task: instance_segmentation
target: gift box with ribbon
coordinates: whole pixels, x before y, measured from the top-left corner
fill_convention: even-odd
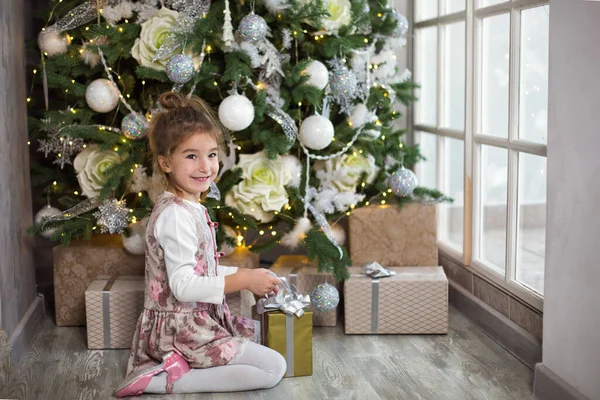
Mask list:
[[[90,284],[85,293],[88,349],[107,349],[130,348],[137,322],[144,305],[144,292],[145,284],[143,276],[100,276]]]
[[[268,347],[278,352],[286,359],[287,367],[285,377],[312,375],[312,312],[304,310],[310,303],[310,296],[300,294],[295,288],[290,287],[285,277],[280,277],[282,282],[279,293],[275,296],[259,299],[256,306],[256,310],[261,322],[262,343]]]
[[[300,293],[311,293],[320,283],[328,283],[336,287],[340,293],[343,285],[336,281],[331,273],[323,272],[319,272],[314,263],[311,263],[305,255],[284,255],[279,257],[272,265],[271,270],[279,276],[287,278],[291,286],[297,288]],[[313,314],[313,326],[326,326],[333,327],[337,325],[338,312],[337,308],[327,312],[321,312],[314,309],[311,304],[310,308]]]
[[[344,284],[345,334],[446,334],[448,330],[448,282],[442,267],[398,267],[384,268],[376,262],[365,266],[349,268],[350,277]]]
[[[101,276],[111,276],[115,275],[128,276],[143,276],[145,267],[144,255],[132,255],[124,249],[121,235],[113,235],[103,234],[92,236],[92,240],[73,240],[68,247],[58,246],[53,248],[55,305],[56,322],[57,326],[81,326],[86,324],[85,297],[85,292],[91,282]]]

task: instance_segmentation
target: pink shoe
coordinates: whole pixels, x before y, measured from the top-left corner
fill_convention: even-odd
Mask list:
[[[190,370],[188,363],[177,353],[171,351],[165,355],[161,364],[135,374],[124,382],[114,395],[119,398],[131,396],[136,396],[142,394],[154,376],[164,371],[167,372],[167,378],[166,393],[171,395],[174,383]]]

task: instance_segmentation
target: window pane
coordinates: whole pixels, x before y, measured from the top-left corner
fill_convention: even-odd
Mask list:
[[[415,136],[420,148],[420,152],[427,160],[419,161],[416,166],[417,176],[419,185],[427,188],[436,189],[437,187],[437,136],[434,134],[422,132],[416,132]]]
[[[520,67],[520,96],[519,119],[519,137],[525,140],[545,144],[547,143],[547,130],[548,76],[549,21],[549,20],[549,5],[521,11],[521,44]]]
[[[454,203],[444,203],[440,204],[440,239],[448,242],[462,251],[463,247],[464,205],[464,141],[446,137],[441,140],[443,140],[443,163],[444,173],[443,182],[441,190],[447,195],[454,199]]]
[[[447,14],[463,11],[465,10],[465,0],[445,0],[445,8],[444,13]]]
[[[523,153],[519,153],[518,214],[518,222],[516,278],[517,281],[543,295],[544,283],[545,249],[546,225],[546,158]]]
[[[509,74],[509,29],[510,19],[508,13],[483,19],[482,26],[482,43],[481,99],[481,125],[478,133],[508,138],[508,114]]]
[[[485,7],[510,1],[511,0],[476,0],[479,8],[481,7]]]
[[[464,131],[465,106],[465,21],[447,25],[444,31],[444,72],[443,111],[442,127]]]
[[[417,22],[438,17],[438,0],[419,0],[414,2],[415,6],[415,18]]]
[[[481,179],[479,183],[481,190],[481,202],[480,217],[481,215],[480,257],[492,265],[494,269],[504,275],[505,269],[506,230],[507,208],[507,178],[508,154],[506,149],[484,145],[481,145]]]
[[[415,39],[416,43],[416,66],[415,77],[416,81],[421,87],[418,94],[419,99],[416,104],[416,123],[426,125],[437,126],[437,74],[438,70],[437,65],[437,26],[417,30]]]

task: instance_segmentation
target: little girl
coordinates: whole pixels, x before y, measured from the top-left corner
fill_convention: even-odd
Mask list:
[[[256,343],[254,321],[241,317],[231,317],[224,294],[247,289],[260,296],[278,290],[276,277],[269,275],[266,269],[248,269],[219,266],[214,231],[217,224],[212,222],[205,207],[199,203],[200,195],[208,190],[219,170],[218,153],[223,134],[219,123],[212,111],[202,100],[195,96],[188,98],[177,93],[169,92],[161,95],[159,99],[164,111],[153,117],[149,137],[155,173],[164,173],[167,190],[157,200],[147,226],[146,235],[146,284],[144,309],[139,318],[131,350],[126,380],[116,392],[116,398],[148,393],[182,393],[238,391],[271,388],[280,381],[286,370],[285,358],[273,350]]]

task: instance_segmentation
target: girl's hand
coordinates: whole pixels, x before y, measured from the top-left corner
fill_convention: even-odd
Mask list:
[[[250,270],[246,270],[247,274],[248,290],[259,296],[267,295],[272,292],[278,293],[278,287],[280,280],[276,277],[271,275],[269,269],[260,268],[258,269]]]

